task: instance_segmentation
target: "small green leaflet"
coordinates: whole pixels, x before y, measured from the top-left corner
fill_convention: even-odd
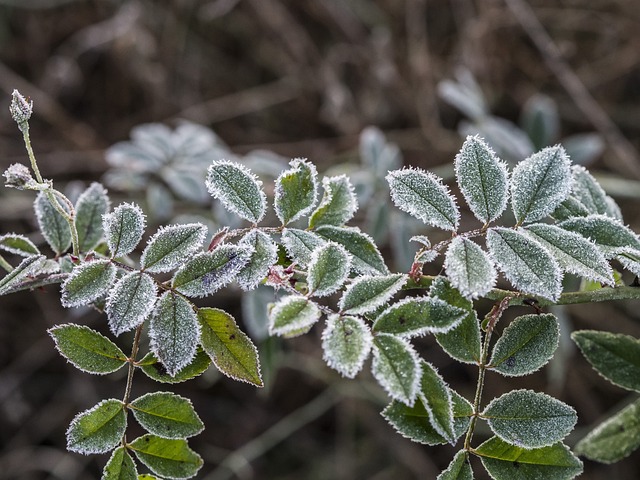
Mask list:
[[[103,216],[102,223],[104,233],[112,258],[125,256],[133,251],[140,241],[145,229],[145,217],[139,205],[124,203],[119,205],[110,213]]]
[[[0,281],[0,295],[4,295],[22,289],[24,284],[28,284],[34,275],[38,275],[46,264],[48,259],[43,255],[33,255],[23,259],[20,264],[4,276]]]
[[[156,301],[157,286],[154,280],[148,275],[137,271],[133,271],[121,277],[110,292],[105,307],[110,329],[117,336],[126,331],[134,329],[146,319],[153,309]]]
[[[322,335],[323,358],[328,366],[339,372],[343,377],[354,378],[362,368],[365,361],[369,355],[373,341],[373,337],[369,328],[360,317],[334,315],[328,318],[325,330]]]
[[[563,439],[573,428],[577,420],[576,412],[572,407],[548,395],[528,390],[513,390],[491,401],[481,415],[482,418],[486,419],[493,432],[504,441],[512,445],[528,449],[549,446]]]
[[[293,295],[281,298],[272,309],[269,314],[269,331],[271,335],[277,335],[287,337],[294,337],[306,333],[319,319],[321,315],[320,309],[312,302],[301,296]]]
[[[290,162],[291,169],[282,172],[276,181],[274,199],[274,209],[279,220],[285,225],[298,219],[310,213],[317,201],[317,193],[318,187],[316,166],[304,159],[296,158]]]
[[[119,444],[125,432],[127,423],[123,402],[114,398],[102,401],[90,409],[80,413],[73,419],[66,433],[67,441],[67,450],[83,454],[96,454],[109,452]]]
[[[116,275],[116,267],[108,260],[96,260],[83,263],[75,267],[72,272],[62,285],[61,288],[62,293],[61,300],[62,305],[66,307],[74,307],[86,305],[105,295],[112,286]]]
[[[235,279],[243,290],[250,290],[256,288],[267,275],[271,266],[277,262],[278,257],[276,245],[269,236],[257,229],[253,229],[239,241],[239,245],[250,247],[252,252],[246,264],[240,271]]]
[[[75,220],[75,224],[78,235],[79,249],[83,253],[91,250],[96,247],[103,237],[102,216],[108,213],[110,203],[106,189],[100,184],[94,181],[79,197],[76,203],[75,209],[76,213]]]
[[[578,346],[583,354],[597,372],[614,384],[626,389],[640,392],[640,340],[628,335],[589,330],[572,332],[571,337]]]
[[[570,195],[566,200],[561,203],[551,215],[555,219],[560,221],[568,219],[573,217],[577,217],[588,216],[590,213],[586,208],[580,201]]]
[[[223,310],[212,308],[199,308],[198,317],[201,327],[201,343],[203,348],[221,372],[231,378],[261,387],[263,386],[257,349],[246,334],[240,330],[233,317]]]
[[[184,382],[200,375],[208,368],[211,363],[211,359],[201,347],[198,347],[196,354],[192,361],[172,377],[168,374],[163,364],[158,361],[154,354],[150,352],[143,358],[136,363],[147,376],[159,382],[172,384]]]
[[[310,295],[318,297],[328,296],[340,289],[345,281],[348,277],[351,265],[351,256],[342,245],[332,242],[327,243],[315,249],[312,254],[309,263],[307,281]]]
[[[392,274],[381,276],[361,276],[354,280],[346,289],[339,302],[339,307],[341,311],[349,314],[358,315],[371,312],[384,305],[399,291],[406,282],[407,276],[403,274]]]
[[[593,176],[581,165],[573,165],[572,170],[573,182],[572,195],[592,214],[599,214],[606,215],[615,219],[616,217],[612,210],[607,196],[605,192]]]
[[[352,269],[362,274],[388,274],[389,272],[379,251],[372,238],[368,235],[355,228],[338,227],[326,225],[316,229],[316,233],[327,240],[335,242],[344,246],[348,253],[352,255]]]
[[[136,399],[129,404],[129,408],[140,425],[148,432],[163,438],[176,439],[185,438],[199,434],[204,429],[204,425],[194,410],[190,400],[170,392],[151,392]]]
[[[52,327],[48,331],[52,337],[59,352],[78,369],[90,373],[103,375],[117,371],[127,362],[127,356],[112,342],[104,336],[88,327],[72,324],[65,324]]]
[[[462,237],[457,237],[452,240],[446,253],[444,266],[448,277],[452,285],[460,291],[465,297],[470,299],[482,297],[494,287],[497,278],[497,274],[493,262],[487,254],[477,244],[470,240]]]
[[[53,206],[44,192],[40,192],[37,196],[34,205],[35,212],[39,228],[45,239],[51,248],[58,256],[65,252],[70,247],[72,242],[70,226],[65,219]]]
[[[508,444],[496,437],[492,437],[475,449],[474,453],[480,457],[484,467],[494,480],[522,480],[533,479],[556,480],[570,480],[581,474],[583,469],[582,462],[572,454],[568,447],[560,443],[547,447],[532,449],[527,449]]]
[[[261,187],[262,182],[245,167],[240,164],[224,160],[214,162],[208,169],[206,183],[207,190],[215,198],[219,199],[225,208],[242,218],[256,224],[263,218],[267,208],[266,196]]]
[[[195,452],[189,448],[187,441],[183,439],[166,439],[151,434],[147,434],[137,438],[128,445],[129,449],[133,450],[137,458],[153,472],[154,474],[173,479],[186,479],[195,476],[202,466],[203,462],[202,458]]]
[[[372,372],[377,381],[393,399],[398,400],[409,406],[413,406],[419,389],[422,371],[420,359],[411,345],[408,341],[389,334],[379,334],[374,337]]]
[[[459,214],[455,201],[441,179],[429,172],[412,168],[407,168],[399,170],[391,171],[386,177],[390,187],[391,197],[395,205],[402,210],[430,225],[446,230],[456,231],[458,226]]]
[[[575,450],[576,454],[584,456],[592,460],[604,463],[614,463],[626,457],[640,447],[640,400],[637,400],[600,424],[576,445]]]
[[[124,447],[120,446],[114,450],[103,470],[101,480],[137,480],[138,476],[136,467],[131,457]]]
[[[419,395],[428,413],[430,422],[436,431],[451,444],[455,443],[456,438],[454,430],[454,421],[452,400],[450,390],[435,368],[427,362],[422,361],[422,370],[421,389]]]
[[[151,273],[158,273],[170,271],[177,267],[197,250],[202,247],[207,231],[207,227],[202,224],[196,223],[191,224],[175,225],[160,228],[150,239],[142,254],[140,261],[141,268]]]
[[[22,235],[11,233],[0,236],[0,250],[4,250],[11,253],[25,257],[29,257],[35,255],[39,255],[40,253],[39,249],[26,237]]]
[[[326,241],[315,233],[299,229],[285,228],[282,234],[282,243],[286,250],[289,257],[295,262],[303,267],[307,266],[311,258],[312,252],[318,247],[324,244]]]
[[[509,192],[508,187],[508,175],[506,164],[498,158],[494,151],[478,136],[468,136],[455,160],[455,169],[457,181],[463,195],[474,215],[485,225],[499,217],[506,207]]]
[[[436,480],[473,480],[473,473],[468,458],[468,453],[464,450],[460,450],[456,454],[447,468],[447,469],[440,473]]]
[[[354,188],[349,179],[346,175],[331,177],[324,177],[322,181],[322,186],[324,190],[324,194],[320,203],[309,219],[309,227],[312,228],[322,225],[327,225],[342,226],[352,218],[358,208],[357,199]]]
[[[629,247],[640,249],[640,240],[634,232],[619,221],[603,215],[590,215],[592,216],[574,218],[561,222],[559,227],[579,234],[593,241],[602,251],[607,259],[615,257],[622,250]]]

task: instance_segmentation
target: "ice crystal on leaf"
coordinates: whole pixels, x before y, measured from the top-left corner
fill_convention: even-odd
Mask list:
[[[446,470],[442,471],[436,480],[473,480],[474,476],[469,462],[467,458],[468,453],[464,450],[459,450],[450,463]]]
[[[294,337],[306,333],[319,319],[321,315],[320,309],[311,301],[303,297],[295,295],[291,295],[280,299],[272,309],[269,314],[269,332],[273,335],[277,335],[287,337]]]
[[[108,260],[96,260],[83,263],[75,267],[72,272],[62,285],[61,288],[62,295],[61,300],[62,305],[66,307],[74,307],[86,305],[105,295],[111,288],[116,275],[116,267]]]
[[[372,372],[377,381],[392,398],[400,401],[409,406],[413,406],[417,397],[422,371],[420,358],[408,341],[389,334],[379,334],[374,337]]]
[[[318,247],[324,244],[327,241],[315,233],[303,230],[290,228],[285,228],[282,234],[282,243],[286,250],[289,257],[295,262],[303,267],[307,266],[310,261],[312,252]]]
[[[119,205],[110,213],[103,216],[103,228],[106,240],[112,257],[118,257],[127,255],[133,251],[140,241],[145,229],[145,217],[140,207],[134,204],[123,203]]]
[[[346,289],[340,300],[339,307],[341,311],[350,314],[363,314],[373,311],[387,303],[402,287],[407,280],[407,276],[403,274],[393,274],[384,276],[361,276],[354,280]]]
[[[94,182],[78,198],[75,208],[76,212],[75,223],[78,235],[79,251],[86,252],[96,247],[103,237],[102,216],[108,212],[110,205],[110,201],[106,190],[100,183]]]
[[[576,198],[591,214],[600,214],[608,216],[615,219],[619,219],[618,215],[619,209],[611,197],[608,196],[594,177],[581,165],[575,165],[572,167],[573,183],[572,196]]]
[[[351,266],[353,270],[362,274],[387,274],[389,271],[380,252],[373,239],[367,234],[362,232],[357,228],[338,227],[326,225],[318,228],[316,232],[326,240],[332,241],[342,245],[352,257],[352,261]]]
[[[592,241],[600,248],[606,258],[610,259],[616,256],[620,252],[629,247],[640,250],[640,240],[637,234],[617,220],[604,215],[591,215],[587,217],[582,217],[572,218],[562,222],[557,226],[569,231],[575,232]]]
[[[357,199],[354,188],[349,179],[346,175],[331,177],[324,177],[322,180],[322,185],[324,192],[321,202],[309,218],[309,227],[312,228],[322,225],[330,225],[339,226],[343,225],[351,219],[355,213],[358,207]]]
[[[277,247],[270,237],[259,230],[254,229],[244,236],[238,245],[250,247],[252,251],[251,255],[246,264],[236,276],[236,280],[243,290],[250,290],[254,288],[267,276],[269,269],[277,260]]]
[[[54,207],[47,196],[44,192],[39,192],[34,203],[34,208],[39,228],[46,241],[54,252],[59,255],[65,252],[71,245],[72,240],[70,227],[65,219]]]
[[[162,438],[178,439],[185,438],[199,434],[204,430],[204,425],[195,411],[190,400],[169,392],[151,392],[135,399],[128,406],[136,419],[145,430]]]
[[[452,240],[446,253],[444,266],[448,277],[452,285],[456,288],[466,297],[471,299],[481,297],[491,290],[494,286],[497,278],[497,274],[493,262],[487,254],[477,244],[470,240],[462,237],[457,237]]]
[[[334,369],[346,378],[354,378],[361,369],[371,350],[373,338],[369,328],[360,317],[334,315],[329,318],[322,336],[323,357],[328,366]]]
[[[295,158],[290,163],[291,169],[282,172],[276,181],[274,200],[274,209],[279,220],[285,225],[298,219],[310,213],[317,201],[317,196],[318,184],[316,167],[305,159]]]
[[[25,236],[13,233],[7,233],[9,234],[0,235],[0,249],[24,257],[28,257],[41,254],[39,250],[35,244]]]
[[[128,449],[134,452],[139,461],[149,468],[153,473],[163,478],[174,479],[185,479],[194,477],[203,465],[203,459],[189,447],[186,439],[167,439],[151,434],[147,434],[133,440],[133,441],[127,444]],[[150,477],[155,480],[157,477]],[[141,476],[138,480],[142,480]]]
[[[122,439],[126,429],[126,417],[123,402],[114,398],[102,401],[90,409],[80,413],[72,421],[67,431],[67,450],[87,455],[94,454],[106,453],[115,448]]]
[[[351,265],[351,256],[343,246],[333,242],[328,242],[313,251],[309,264],[307,281],[310,295],[320,297],[330,295],[339,289],[348,277]]]
[[[174,225],[160,228],[150,239],[142,254],[140,261],[141,267],[146,271],[152,273],[158,273],[170,271],[178,266],[193,253],[197,250],[202,247],[208,229],[203,224],[193,223],[194,224]]]
[[[120,278],[108,295],[105,308],[110,328],[113,334],[117,336],[126,331],[134,329],[146,319],[155,306],[157,290],[157,286],[154,280],[148,275],[134,270]]]
[[[103,474],[100,480],[139,480],[143,478],[143,476],[138,476],[135,464],[129,454],[124,447],[120,446],[112,452],[112,453],[103,470]]]

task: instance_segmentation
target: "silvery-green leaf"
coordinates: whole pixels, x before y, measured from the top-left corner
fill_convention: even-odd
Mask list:
[[[614,282],[612,269],[596,245],[579,234],[565,230],[554,225],[540,224],[534,224],[526,226],[526,232],[543,245],[553,256],[563,270],[588,279],[613,286]]]
[[[562,290],[562,273],[556,261],[546,249],[538,242],[520,232],[505,228],[494,228],[487,231],[487,246],[498,267],[505,275],[508,280],[518,289],[526,293],[537,295],[554,300],[558,298]]]
[[[259,230],[253,229],[240,240],[239,245],[250,247],[252,252],[246,264],[240,271],[235,279],[243,290],[250,290],[258,286],[267,275],[271,266],[276,263],[278,255],[276,245],[269,236]]]
[[[13,233],[11,233],[0,236],[0,250],[4,250],[11,253],[25,257],[27,257],[40,254],[39,249],[25,236]]]
[[[65,252],[71,246],[72,240],[71,231],[69,225],[65,219],[53,206],[44,192],[40,192],[37,196],[34,205],[35,213],[39,228],[44,238],[51,248],[58,256]]]
[[[359,315],[373,311],[385,304],[399,291],[406,282],[407,276],[403,274],[392,274],[383,276],[361,276],[354,280],[346,289],[340,300],[339,305],[340,311],[354,315]]]
[[[636,276],[640,276],[640,250],[636,249],[632,247],[624,247],[619,249],[618,254],[614,257],[623,267],[631,272]]]
[[[193,305],[181,296],[168,290],[162,296],[157,303],[149,324],[150,347],[154,354],[162,363],[170,376],[175,376],[180,370],[191,362],[196,352],[200,334],[200,328]]]
[[[558,227],[575,232],[595,242],[602,251],[606,258],[612,258],[618,254],[623,248],[630,247],[640,250],[640,240],[634,232],[619,221],[603,215],[592,215],[587,217],[571,218],[560,223]]]
[[[438,298],[424,297],[407,297],[391,305],[378,315],[373,326],[373,331],[391,334],[406,337],[419,336],[428,333],[442,333],[450,330],[458,325],[467,312]]]
[[[436,431],[451,444],[455,444],[455,439],[453,409],[452,399],[450,390],[435,368],[430,363],[422,361],[422,368],[421,389],[419,395],[428,413],[430,422]]]
[[[271,335],[275,335],[287,337],[294,337],[306,333],[319,319],[321,315],[320,309],[312,301],[300,296],[292,295],[280,299],[272,309],[269,315],[269,331]]]
[[[290,162],[291,168],[283,172],[276,180],[274,196],[274,209],[279,220],[285,225],[302,217],[310,213],[317,201],[317,193],[318,187],[316,167],[305,159],[297,158]]]
[[[129,454],[124,447],[120,446],[113,451],[111,456],[103,470],[101,480],[137,480],[138,476],[135,464]]]
[[[299,265],[303,267],[307,266],[311,258],[312,252],[318,247],[324,244],[327,241],[315,233],[303,230],[290,228],[285,228],[282,234],[282,242],[290,258]]]
[[[506,207],[508,196],[508,176],[506,164],[498,158],[494,151],[478,136],[468,136],[455,160],[455,169],[457,181],[463,195],[474,215],[485,224],[489,223],[499,217]]]
[[[474,477],[468,457],[468,453],[464,449],[457,452],[446,470],[442,471],[436,480],[473,480]]]
[[[172,288],[188,297],[204,297],[212,294],[232,281],[235,277],[246,264],[251,254],[251,247],[232,245],[220,245],[213,250],[199,253],[177,270],[172,279]]]
[[[519,224],[533,222],[541,219],[554,211],[570,194],[572,183],[570,160],[561,146],[555,146],[546,148],[532,155],[518,164],[512,172],[511,181],[511,198],[513,210],[516,220]]]
[[[352,269],[362,274],[388,274],[389,272],[379,251],[372,238],[368,235],[355,228],[348,228],[325,225],[316,229],[316,233],[325,239],[342,245],[352,257]]]
[[[343,377],[354,378],[361,370],[365,361],[369,355],[373,341],[373,337],[369,328],[360,317],[334,315],[328,318],[325,330],[322,335],[323,358],[328,366],[339,372]]]
[[[537,315],[531,314],[518,317],[512,321],[504,331],[494,347],[488,368],[491,368],[507,376],[521,376],[534,372],[543,366],[550,360],[558,346],[560,334],[557,320],[553,314],[545,314]]]
[[[207,232],[206,226],[198,223],[193,224],[173,225],[165,227],[161,227],[149,240],[148,244],[142,254],[140,261],[141,267],[145,270],[151,273],[158,273],[170,271],[178,266],[202,246]]]
[[[493,262],[487,254],[477,244],[470,240],[462,237],[457,237],[452,240],[446,253],[444,266],[448,277],[452,285],[456,288],[466,297],[471,299],[481,297],[491,290],[495,285],[497,274]]]
[[[213,197],[219,199],[225,208],[242,218],[253,223],[258,223],[263,218],[266,211],[266,196],[261,187],[262,182],[245,167],[240,164],[224,160],[214,162],[208,169],[207,174],[206,185],[209,192]]]
[[[377,381],[393,399],[398,400],[409,406],[413,406],[417,397],[422,371],[420,360],[416,352],[408,341],[392,335],[383,333],[374,336],[373,351],[372,372]]]
[[[577,421],[576,411],[568,405],[548,395],[528,390],[514,390],[492,400],[481,414],[482,418],[486,419],[493,432],[501,439],[510,444],[525,448],[538,448],[552,445],[560,441],[571,432]]]
[[[421,263],[422,264],[429,263],[433,261],[438,257],[439,253],[438,251],[432,250],[425,250],[415,256],[415,262]]]
[[[205,185],[202,180],[205,169],[200,165],[183,164],[179,162],[169,166],[166,166],[159,171],[159,175],[177,197],[186,201],[197,204],[203,204],[207,201],[209,196]]]
[[[61,300],[62,305],[66,307],[75,307],[88,304],[105,295],[111,288],[115,279],[116,273],[116,267],[108,260],[94,260],[77,265],[61,286],[62,295]]]
[[[123,203],[119,205],[110,213],[103,216],[102,223],[105,236],[112,257],[118,257],[127,255],[133,251],[140,241],[145,229],[145,217],[140,207],[134,204]]]
[[[157,286],[154,280],[148,275],[137,271],[133,271],[121,277],[110,291],[105,307],[110,328],[113,334],[117,336],[126,331],[134,329],[144,321],[152,311],[156,301]]]
[[[152,392],[141,396],[132,401],[128,406],[138,422],[145,430],[162,438],[177,439],[185,438],[199,434],[204,429],[204,425],[195,411],[190,400],[170,392]]]
[[[581,202],[591,214],[597,214],[608,215],[609,207],[607,200],[607,195],[595,178],[581,165],[574,165],[572,168],[573,186],[571,195]]]
[[[309,218],[309,227],[312,228],[322,225],[330,225],[339,226],[343,225],[351,219],[355,213],[358,207],[357,199],[354,188],[346,174],[332,177],[324,177],[322,181],[322,185],[324,192],[321,202]]]
[[[613,198],[607,195],[605,199],[607,206],[607,210],[604,214],[617,220],[622,221],[623,217],[620,208]]]
[[[401,157],[398,147],[392,143],[388,143],[382,131],[375,127],[367,127],[361,133],[360,138],[359,151],[363,164],[368,166],[370,170],[380,177],[384,175],[390,170],[399,168],[401,164]]]
[[[31,276],[37,273],[44,265],[47,260],[44,255],[33,255],[23,259],[19,265],[1,279],[0,280],[0,295],[4,295],[23,282],[27,280]]]
[[[142,359],[136,362],[136,365],[150,378],[158,382],[171,384],[180,383],[194,378],[204,373],[211,364],[211,360],[208,354],[200,347],[198,347],[196,354],[192,361],[173,376],[168,374],[163,364],[159,362],[156,356],[151,352],[147,353]]]
[[[194,477],[203,465],[203,460],[198,454],[189,447],[187,441],[183,439],[166,439],[151,434],[147,434],[137,438],[128,444],[128,448],[134,452],[139,461],[148,467],[155,474],[166,478],[175,479],[185,479]]]
[[[604,463],[613,463],[625,458],[640,447],[640,399],[636,401],[595,427],[591,432],[576,445],[575,452],[592,460]]]
[[[455,201],[441,179],[430,173],[420,169],[406,168],[401,170],[391,171],[386,178],[390,186],[392,200],[397,207],[428,224],[445,230],[456,231],[458,226],[459,214]]]
[[[75,220],[75,224],[78,235],[79,251],[86,252],[96,247],[103,237],[104,233],[102,223],[102,216],[108,212],[110,203],[106,189],[100,184],[95,182],[79,196],[75,206],[76,215]]]
[[[428,237],[424,235],[416,235],[412,237],[411,237],[409,241],[420,243],[423,247],[428,248],[426,249],[431,248],[431,243]]]
[[[570,196],[560,204],[551,214],[553,218],[560,221],[568,219],[574,217],[579,217],[588,216],[590,213],[584,205],[578,200],[574,196]]]
[[[122,401],[115,399],[110,399],[102,401],[90,409],[80,413],[72,421],[66,433],[68,451],[84,454],[98,454],[108,452],[116,447],[121,440],[126,428],[126,415]]]
[[[310,295],[320,297],[329,295],[337,291],[343,285],[349,274],[351,265],[351,256],[342,245],[332,242],[328,242],[313,251],[309,264],[308,269],[307,281]]]

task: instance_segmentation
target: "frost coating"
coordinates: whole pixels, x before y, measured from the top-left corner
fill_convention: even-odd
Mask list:
[[[384,276],[361,276],[354,280],[346,289],[340,300],[339,305],[340,311],[355,315],[359,315],[373,311],[385,304],[400,290],[406,281],[407,276],[403,274],[393,274]]]
[[[95,260],[76,266],[61,286],[61,302],[64,307],[74,307],[86,305],[105,295],[111,287],[116,275],[116,270],[115,266],[111,264],[109,260]]]
[[[290,162],[291,169],[282,172],[276,180],[274,196],[274,209],[279,220],[285,225],[302,217],[310,213],[317,201],[317,196],[318,184],[316,167],[305,159],[297,158]]]
[[[41,254],[39,250],[33,242],[23,235],[11,233],[0,236],[0,249],[24,257],[28,257]]]
[[[444,380],[433,366],[427,362],[423,361],[422,368],[421,389],[419,393],[421,399],[429,415],[430,422],[436,431],[451,444],[454,444],[456,437],[454,431],[453,405],[450,390]]]
[[[250,290],[258,286],[261,281],[267,276],[269,269],[277,260],[277,247],[270,237],[259,230],[253,229],[240,240],[239,245],[250,247],[252,251],[251,255],[246,264],[236,276],[236,280],[243,290]]]
[[[117,206],[112,213],[103,215],[102,221],[105,236],[112,258],[127,255],[133,251],[140,241],[145,229],[145,217],[139,205],[124,203]]]
[[[352,269],[362,274],[388,274],[389,271],[384,262],[384,260],[373,240],[370,236],[362,232],[358,228],[338,227],[326,225],[318,228],[316,232],[325,239],[341,244],[352,256],[352,261],[351,265]]]
[[[34,203],[34,208],[39,228],[46,241],[55,253],[59,255],[65,252],[71,245],[71,231],[68,223],[64,218],[52,205],[44,192],[39,192]]]
[[[468,136],[460,151],[455,157],[455,169],[457,181],[463,195],[471,210],[478,219],[486,224],[498,218],[506,207],[508,196],[508,176],[506,164],[498,158],[494,151],[478,136]]]
[[[282,243],[286,250],[289,257],[300,266],[305,267],[310,263],[312,252],[318,247],[326,243],[326,240],[314,233],[299,229],[285,228],[282,234]]]
[[[163,438],[178,439],[190,437],[201,433],[204,429],[204,425],[194,409],[190,400],[170,392],[152,392],[139,397],[130,403],[129,408],[140,425],[149,432]]]
[[[75,223],[78,235],[79,251],[84,252],[89,251],[97,246],[103,237],[104,233],[102,225],[102,216],[106,214],[110,207],[110,202],[106,190],[100,183],[94,182],[78,198],[75,208],[76,212]]]
[[[451,282],[451,284],[461,292],[463,296],[470,299],[482,297],[494,287],[497,278],[497,274],[493,262],[485,252],[475,243],[463,237],[457,237],[452,240],[446,253],[444,265],[447,275]]]
[[[459,214],[455,201],[440,178],[421,169],[407,168],[390,172],[386,177],[390,187],[391,196],[395,205],[402,210],[430,225],[446,230],[456,231],[458,226]]]
[[[634,232],[619,221],[603,215],[593,215],[586,217],[573,218],[562,222],[557,226],[563,229],[575,232],[592,241],[599,247],[607,259],[613,258],[620,252],[629,247],[636,249],[640,249],[640,240]]]
[[[266,196],[261,187],[262,183],[248,168],[237,163],[224,160],[214,161],[207,171],[206,187],[210,194],[221,201],[225,208],[244,219],[254,223],[260,222],[265,214],[267,205]]]
[[[307,281],[310,295],[320,297],[327,296],[338,290],[343,284],[348,277],[351,266],[351,256],[342,245],[333,242],[329,242],[314,250],[309,263]]]
[[[556,146],[546,148],[532,155],[518,164],[512,172],[511,181],[511,198],[513,211],[518,224],[534,222],[553,212],[569,195],[572,187],[570,160],[562,146]]]
[[[417,397],[422,371],[420,358],[408,341],[389,334],[377,334],[374,339],[372,372],[377,381],[392,398],[400,401],[409,406],[413,406]]]
[[[120,278],[109,294],[105,307],[110,329],[116,337],[124,332],[131,330],[143,323],[155,306],[157,291],[157,286],[155,282],[150,276],[140,272],[133,271]]]
[[[202,224],[196,223],[181,225],[174,225],[162,227],[150,238],[148,243],[142,254],[140,261],[141,268],[151,273],[157,273],[166,272],[172,270],[178,266],[193,253],[197,250],[202,247],[208,229]]]
[[[326,327],[322,335],[323,358],[329,367],[337,371],[343,376],[349,378],[354,378],[362,368],[365,361],[369,355],[374,340],[369,328],[361,318],[349,316],[341,317],[335,314],[327,320]]]
[[[610,206],[605,192],[593,176],[581,165],[574,165],[572,168],[573,183],[572,196],[582,203],[591,214],[601,214],[616,218],[615,215],[610,214]]]
[[[306,333],[319,319],[321,315],[321,311],[314,303],[303,297],[292,295],[280,299],[277,304],[273,307],[269,314],[269,334],[287,337],[294,337]]]
[[[66,433],[68,450],[86,455],[106,453],[115,448],[121,440],[126,430],[126,416],[122,401],[115,399],[110,399],[102,401],[90,409],[80,413],[73,419]]]
[[[357,199],[354,188],[346,174],[332,177],[324,177],[322,181],[322,185],[324,192],[321,202],[309,218],[309,227],[312,228],[322,225],[330,225],[339,226],[343,225],[351,219],[355,213],[358,207]]]
[[[112,454],[104,468],[101,480],[135,480],[139,478],[135,465],[131,457],[124,447],[120,446],[113,451]]]
[[[456,454],[449,465],[446,470],[442,471],[436,479],[437,480],[473,480],[473,473],[470,464],[467,459],[467,452],[464,450],[459,450]]]

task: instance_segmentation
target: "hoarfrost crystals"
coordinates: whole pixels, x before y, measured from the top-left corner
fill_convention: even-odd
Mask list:
[[[361,369],[371,350],[373,338],[369,328],[361,318],[348,316],[344,317],[334,315],[327,320],[327,324],[322,336],[323,358],[329,366],[348,378],[354,378]]]
[[[497,274],[493,262],[485,252],[476,244],[470,240],[460,237],[456,237],[451,243],[446,254],[444,267],[453,286],[457,288],[466,298],[475,298],[482,297],[494,287],[497,278]]]

